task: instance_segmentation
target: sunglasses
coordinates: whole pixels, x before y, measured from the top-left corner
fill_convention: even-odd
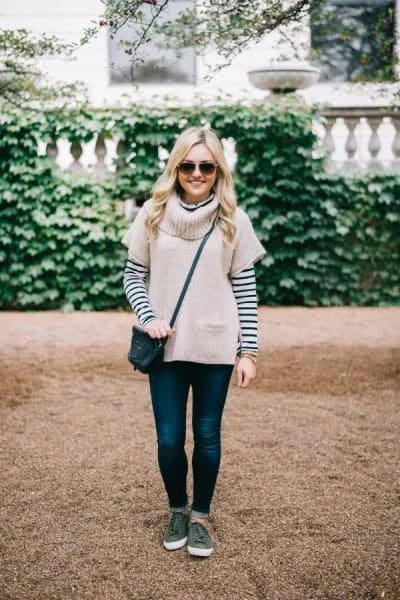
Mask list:
[[[179,171],[183,174],[190,174],[194,173],[196,166],[198,166],[201,174],[206,175],[210,175],[214,173],[218,164],[208,161],[197,163],[186,161],[182,161],[178,166]]]

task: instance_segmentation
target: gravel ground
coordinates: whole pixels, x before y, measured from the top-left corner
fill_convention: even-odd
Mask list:
[[[237,387],[234,371],[223,420],[223,456],[213,504],[211,529],[216,548],[210,559],[194,559],[183,549],[168,553],[162,548],[162,532],[168,516],[166,498],[156,460],[156,440],[146,376],[133,371],[125,358],[134,316],[120,312],[64,314],[60,312],[0,313],[1,398],[0,403],[0,600],[212,600],[400,599],[400,482],[399,478],[400,388],[400,308],[261,308],[259,312],[261,356],[256,381],[246,391]],[[189,411],[187,451],[190,456],[193,447]]]

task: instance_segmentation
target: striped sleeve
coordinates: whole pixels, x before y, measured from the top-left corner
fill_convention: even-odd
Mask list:
[[[140,323],[143,326],[156,318],[151,308],[148,296],[146,284],[149,272],[148,268],[130,259],[128,259],[125,269],[123,279],[124,290],[130,306],[137,316]]]
[[[238,311],[240,326],[240,335],[238,339],[237,353],[243,350],[249,350],[258,351],[258,324],[257,305],[256,282],[254,266],[241,270],[236,276],[231,278],[233,292],[236,300]]]

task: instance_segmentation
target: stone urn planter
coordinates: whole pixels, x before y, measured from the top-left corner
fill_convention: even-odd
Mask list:
[[[303,101],[302,97],[294,93],[298,90],[312,86],[318,81],[320,74],[320,69],[310,66],[307,62],[287,61],[283,61],[269,64],[265,68],[248,71],[249,80],[252,85],[260,89],[269,90],[270,94],[267,97],[268,101],[276,103],[282,101],[286,94],[290,94],[298,101]]]

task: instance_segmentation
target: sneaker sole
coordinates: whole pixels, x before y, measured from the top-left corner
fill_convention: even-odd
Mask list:
[[[174,550],[178,549],[182,547],[186,544],[187,540],[187,537],[186,537],[174,542],[169,542],[163,541],[163,543],[164,547],[168,550]]]
[[[189,546],[188,545],[188,550],[189,554],[193,556],[206,557],[210,556],[213,550],[213,548],[207,549],[197,548]]]

